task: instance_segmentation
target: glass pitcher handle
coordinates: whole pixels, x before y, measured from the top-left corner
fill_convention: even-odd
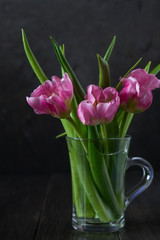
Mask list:
[[[143,173],[142,177],[139,183],[130,190],[127,192],[125,202],[125,210],[127,207],[131,202],[131,201],[148,188],[152,181],[154,176],[154,172],[152,167],[150,163],[144,159],[139,157],[135,157],[131,159],[128,159],[127,164],[127,169],[132,166],[138,166],[142,168]]]

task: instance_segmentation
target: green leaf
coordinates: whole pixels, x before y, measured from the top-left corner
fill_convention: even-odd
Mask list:
[[[132,71],[135,69],[142,59],[141,57],[136,63],[136,64],[133,65],[129,70],[123,77],[124,78]]]
[[[66,132],[68,137],[73,137],[77,136],[75,133],[74,129],[69,122],[65,119],[60,119],[65,131]]]
[[[123,77],[124,78],[132,71],[135,69],[142,59],[141,57],[136,63],[136,64],[133,65],[129,70]],[[122,83],[120,80],[119,83],[117,85],[116,89],[118,92],[120,88]]]
[[[25,33],[23,29],[22,30],[22,37],[24,49],[29,62],[31,66],[37,77],[41,83],[42,84],[48,79],[45,74],[41,68],[32,51],[30,47]]]
[[[65,48],[64,43],[61,47],[60,45],[60,49],[64,57],[65,55]],[[62,77],[65,72],[62,66],[61,67]]]
[[[116,40],[116,36],[114,36],[112,41],[109,47],[106,52],[105,57],[104,55],[104,60],[108,62],[114,47]]]
[[[110,76],[110,72],[108,63],[98,54],[97,54],[99,69],[99,86],[103,88],[103,89],[110,86],[111,85]]]
[[[145,68],[145,69],[148,74],[150,69],[151,63],[151,61],[149,61]]]
[[[156,75],[160,72],[160,64],[159,64],[149,73]]]
[[[77,124],[81,131],[84,136],[86,135],[86,126],[82,124],[78,117],[77,112],[78,105],[77,102],[75,95],[76,94],[74,94],[72,102],[72,109],[71,116],[73,119]],[[60,45],[60,49],[64,57],[65,57],[65,50],[64,43],[61,47]],[[62,75],[63,75],[65,71],[64,70],[62,66],[61,69]]]
[[[53,38],[54,37],[50,37],[54,48],[55,52],[60,64],[64,71],[68,73],[69,76],[72,81],[75,92],[75,93],[78,103],[82,101],[83,100],[84,100],[85,93],[83,89],[78,80],[69,64],[59,47],[56,42]]]
[[[56,140],[57,139],[66,135],[68,133],[64,132],[56,136]]]

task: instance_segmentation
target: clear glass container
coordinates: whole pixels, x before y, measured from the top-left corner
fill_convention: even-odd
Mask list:
[[[118,231],[125,226],[125,218],[124,214],[125,210],[132,200],[145,190],[151,183],[153,178],[153,170],[151,164],[140,157],[128,158],[128,151],[131,137],[120,138],[98,139],[94,140],[86,139],[71,138],[67,137],[67,141],[70,159],[72,182],[72,197],[73,201],[72,224],[74,229],[87,232],[113,232]],[[141,181],[127,193],[125,195],[125,178],[126,170],[132,166],[138,166],[142,168],[143,174]]]

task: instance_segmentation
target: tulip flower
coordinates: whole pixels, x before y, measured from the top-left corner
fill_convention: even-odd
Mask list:
[[[160,87],[160,80],[157,79],[154,74],[149,74],[143,69],[137,69],[133,71],[125,78],[121,80],[123,88],[122,89],[119,94],[120,100],[120,105],[122,109],[128,112],[137,113],[142,112],[149,108],[152,102],[153,97],[152,94],[152,90],[153,90]]]
[[[120,99],[119,98],[118,93],[115,88],[109,87],[108,87],[103,90],[101,87],[93,85],[89,85],[87,90],[87,94],[86,99],[79,104],[77,112],[79,118],[81,122],[85,125],[97,125],[101,123],[104,124],[104,123],[108,123],[112,121],[118,108],[120,103]]]
[[[47,80],[41,85],[33,91],[30,97],[26,97],[26,99],[28,103],[33,109],[36,114],[50,114],[55,117],[60,118],[67,118],[69,115],[71,111],[71,104],[73,96],[73,86],[71,81],[67,73],[64,73],[64,75],[62,79],[59,78],[55,76],[52,77],[52,81],[48,80]]]

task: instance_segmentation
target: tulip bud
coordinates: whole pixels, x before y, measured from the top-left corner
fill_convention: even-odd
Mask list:
[[[80,120],[84,125],[97,125],[101,123],[103,123],[102,124],[111,122],[113,119],[119,106],[120,102],[119,98],[118,93],[115,88],[110,87],[106,88],[103,90],[101,87],[93,85],[89,85],[87,91],[87,95],[85,100],[80,103],[78,107],[77,113]]]
[[[71,81],[67,73],[65,73],[62,79],[59,78],[55,76],[52,77],[52,81],[48,80],[47,80],[41,85],[32,92],[31,96],[26,98],[28,104],[32,107],[36,114],[50,114],[55,117],[60,118],[66,118],[70,115],[71,109],[71,104],[73,96],[73,86]]]
[[[122,85],[123,87],[119,94],[120,100],[120,105],[122,109],[128,112],[137,113],[142,112],[149,108],[152,102],[153,97],[152,94],[152,90],[153,90],[160,87],[160,80],[157,79],[154,74],[149,74],[143,69],[137,69],[133,71],[125,78],[121,79]]]

